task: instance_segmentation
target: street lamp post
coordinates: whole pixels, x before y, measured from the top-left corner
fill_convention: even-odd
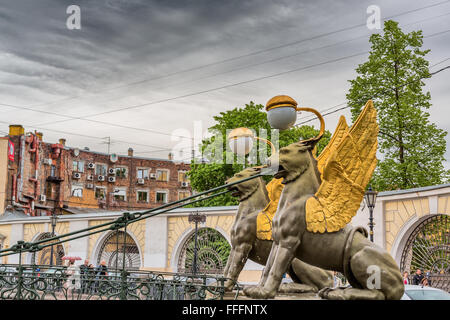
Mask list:
[[[375,205],[377,195],[377,191],[372,190],[371,186],[369,186],[369,188],[366,192],[364,197],[367,205],[369,209],[369,219],[370,237],[370,241],[373,242],[373,228],[375,224],[373,221],[373,212]]]
[[[50,218],[52,230],[51,237],[54,237],[55,235],[55,229],[58,217],[56,216],[55,212],[52,212],[52,214]],[[53,265],[53,244],[51,247],[50,264],[51,265]]]
[[[191,223],[195,223],[194,250],[194,257],[192,267],[192,271],[195,275],[198,271],[197,257],[197,253],[198,249],[197,244],[198,224],[200,223],[204,223],[206,220],[206,215],[202,214],[201,214],[197,213],[193,213],[189,215],[188,220]]]

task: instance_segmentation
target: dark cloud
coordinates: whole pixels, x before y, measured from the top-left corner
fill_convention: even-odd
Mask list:
[[[36,109],[76,116],[81,116],[189,94],[294,69],[369,50],[368,39],[371,31],[362,27],[286,47],[217,64],[212,63],[347,27],[364,24],[367,18],[366,9],[370,4],[380,5],[382,17],[390,16],[427,5],[420,1],[336,1],[332,0],[312,1],[206,0],[180,1],[119,0],[35,1],[16,0],[0,2],[0,99],[4,103],[35,107]],[[355,76],[354,68],[367,57],[361,56],[334,63],[190,97],[92,118],[98,120],[146,128],[168,133],[177,128],[192,130],[193,121],[202,120],[205,129],[212,124],[212,116],[222,111],[253,101],[263,103],[273,95],[284,93],[292,95],[304,104],[323,109],[345,101],[345,94],[348,89],[348,80]],[[116,139],[166,147],[174,144],[167,136],[74,120],[46,125],[48,129],[78,132],[100,137],[109,136]],[[440,110],[445,110],[450,93],[442,88],[442,83],[448,82],[449,76],[443,73],[430,88],[435,105],[429,112],[440,128],[450,129],[450,117],[434,116]],[[8,108],[0,106],[4,118],[13,123],[42,124],[65,119],[61,117]],[[425,41],[425,47],[433,49],[429,57],[432,63],[448,57],[449,34]],[[450,3],[396,18],[402,25],[450,11]],[[66,8],[73,3],[81,7],[81,30],[67,30],[66,25]],[[445,30],[446,18],[439,18],[406,28],[406,30],[423,29],[425,35]],[[71,145],[89,145],[93,148],[103,147],[98,142],[75,136],[66,136]],[[367,37],[319,50],[314,49],[365,35]],[[327,128],[334,129],[339,113],[327,118]],[[128,145],[116,144],[111,147],[117,152],[126,152]],[[63,134],[43,130],[48,138],[55,140]],[[262,64],[265,60],[273,60],[289,54],[293,57]],[[167,75],[188,69],[196,69],[168,77]],[[148,155],[165,156],[165,152]],[[204,68],[196,68],[206,64],[214,64]]]

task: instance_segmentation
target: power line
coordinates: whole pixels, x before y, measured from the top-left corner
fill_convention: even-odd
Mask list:
[[[87,138],[95,139],[104,141],[105,137],[101,137],[103,138],[93,136],[76,133],[69,132],[65,131],[50,129],[37,127],[35,126],[30,126],[32,127],[40,129],[72,135],[79,136]],[[422,77],[411,81],[389,90],[392,90],[404,87],[406,85],[419,81],[423,79],[430,78],[428,77]],[[347,105],[338,109],[322,114],[323,117],[351,107]],[[117,140],[113,140],[116,142],[144,146],[158,148],[155,146],[153,146],[142,144],[125,141]],[[430,77],[435,75],[445,70],[450,69],[450,65],[430,73]],[[300,123],[294,126],[298,126],[312,121],[316,119],[309,119],[311,120],[306,120]],[[434,66],[438,65],[445,61],[449,60],[450,58],[447,58],[433,65]],[[173,149],[161,149],[159,150],[154,150],[149,152],[155,152],[169,150]],[[333,109],[338,106],[345,104],[345,102],[332,107],[325,110]],[[191,149],[193,147],[187,147],[179,149],[180,150]],[[0,122],[1,123],[9,124],[9,122],[1,121]],[[380,91],[380,93],[388,91],[386,90]]]
[[[100,140],[104,142],[105,138],[94,136],[71,132],[45,128],[31,125],[26,125],[26,124],[23,126],[38,129],[42,129],[50,131],[69,135],[78,136],[91,139]],[[156,148],[162,148],[159,146],[155,146],[151,145],[132,142],[121,140],[119,140],[113,139],[112,142],[127,144],[132,145],[149,147]],[[10,122],[0,121],[0,123],[9,124],[10,124]],[[159,149],[163,151],[167,149]],[[5,132],[3,133],[7,134],[9,133]],[[99,142],[99,144],[102,144],[102,142]]]
[[[146,106],[157,104],[197,95],[211,92],[229,88],[249,83],[279,76],[291,73],[309,69],[315,67],[337,62],[369,53],[370,51],[362,52],[322,62],[315,64],[289,70],[269,75],[243,81],[196,92],[178,96],[155,101],[112,110],[106,111],[99,113],[90,115],[83,117],[71,117],[72,119],[68,120],[64,120],[53,122],[51,124],[65,122],[75,120],[82,120],[102,124],[120,127],[128,129],[143,131],[147,131],[147,129],[125,126],[97,120],[85,119],[88,117],[103,115],[117,112],[139,108]],[[439,34],[439,35],[450,32],[450,29],[444,31],[429,35],[429,37]]]
[[[336,62],[368,53],[369,51],[364,52],[335,59],[303,67],[293,69],[261,77],[227,85],[185,95],[148,103],[135,106],[126,107],[127,109],[136,108],[157,103],[178,99],[184,97],[196,95],[203,93],[210,92],[243,84],[278,76],[327,64]],[[74,120],[77,119],[102,124],[141,131],[145,131],[155,133],[154,130],[133,127],[89,119],[84,119],[80,117],[70,117]],[[101,138],[61,131],[30,125],[32,127],[73,135],[81,136],[98,139],[103,139]],[[41,112],[30,108],[19,106],[3,104],[14,108],[25,109],[29,109],[36,112]],[[438,34],[442,34],[450,31],[450,29],[427,36],[430,37]],[[123,141],[121,142],[137,145],[139,144]],[[342,110],[342,108],[329,113],[330,114]],[[162,148],[160,147],[145,145],[154,148]],[[42,111],[45,113],[55,114],[56,113]],[[116,112],[114,110],[106,113]],[[170,135],[166,133],[161,133],[165,135]],[[332,107],[329,109],[339,106],[340,105]],[[315,120],[313,118],[309,121]],[[181,137],[188,138],[183,136],[178,136]],[[121,141],[117,140],[115,141],[119,142]],[[68,117],[70,116],[62,115]]]
[[[9,107],[16,108],[53,115],[69,118],[64,120],[54,121],[50,123],[40,124],[43,125],[52,124],[76,120],[82,120],[104,125],[108,125],[131,130],[143,131],[151,133],[169,136],[174,136],[171,134],[150,129],[140,128],[102,121],[89,119],[85,118],[127,110],[139,108],[145,106],[157,104],[183,98],[215,91],[248,83],[282,75],[330,63],[336,62],[350,58],[368,53],[370,51],[366,51],[358,54],[343,57],[311,65],[261,77],[227,85],[188,94],[169,98],[142,104],[117,109],[89,115],[82,117],[76,117],[48,111],[35,110],[29,107],[0,103],[2,105]],[[427,36],[429,37],[449,32],[450,29]],[[192,139],[192,137],[181,136],[174,135],[177,137],[188,139]],[[341,43],[355,40],[359,38],[352,39],[340,42]],[[332,45],[328,45],[321,48],[324,48]],[[284,57],[278,58],[283,60]],[[274,62],[275,59],[269,60]],[[447,15],[448,13],[439,16]],[[340,44],[339,43],[333,44],[333,45]]]
[[[367,37],[367,35],[357,37],[337,42],[323,46],[305,50],[291,54],[279,57],[266,60],[252,64],[240,66],[233,69],[217,73],[183,81],[174,83],[169,85],[157,87],[153,90],[159,90],[190,83],[201,80],[217,77],[217,76],[231,73],[266,64],[290,58],[301,55],[305,53],[311,52],[328,48],[350,42]],[[430,17],[423,19],[404,25],[405,27],[426,21],[446,16],[450,14],[450,12]],[[53,124],[53,122],[49,123],[43,123],[37,125],[42,125]],[[107,101],[118,100],[116,99],[111,99]],[[89,115],[85,117],[95,116],[93,115]],[[67,120],[62,120],[59,122],[63,122]],[[117,98],[122,99],[123,97]]]
[[[307,66],[299,68],[289,70],[266,76],[256,78],[222,86],[205,90],[199,91],[192,93],[160,100],[142,104],[130,106],[125,108],[118,109],[91,115],[89,115],[86,117],[102,115],[109,113],[133,109],[138,108],[145,106],[152,105],[159,103],[171,101],[183,98],[197,95],[215,91],[261,80],[279,76],[282,75],[323,65],[340,61],[368,53],[368,51],[331,60],[326,61],[312,65]],[[153,130],[128,126],[96,120],[88,119],[80,117],[65,116],[71,118],[68,120],[64,120],[52,122],[52,124],[74,120],[82,120],[95,123],[128,129],[158,133]],[[0,103],[0,104],[8,106],[13,108],[24,109],[29,109],[34,110],[31,108]],[[43,112],[46,113],[50,113],[55,114],[52,112]],[[160,134],[170,135],[166,133],[162,133]],[[42,128],[47,130],[47,128]]]
[[[380,91],[375,94],[385,93],[392,90],[399,89],[409,84],[425,79],[429,78],[445,70],[450,69],[450,65],[433,72],[430,73],[430,77],[423,77],[410,81],[399,86],[395,87],[392,89]],[[351,106],[347,105],[345,106],[327,113],[322,114],[323,117],[351,107]],[[315,118],[313,119],[306,120],[295,125],[297,127],[301,125],[315,120]],[[330,108],[328,109],[332,109],[338,106],[343,105],[348,103],[344,102],[342,103],[337,105]],[[434,65],[437,65],[444,61],[449,60],[447,59],[444,60]],[[376,97],[375,95],[371,97],[373,98],[372,99]]]
[[[172,76],[190,72],[225,63],[257,55],[279,49],[318,39],[324,37],[358,28],[366,25],[366,22],[361,24],[355,25],[324,33],[316,35],[311,37],[298,40],[284,44],[264,49],[233,57],[210,63],[186,69],[178,71],[161,76],[148,79],[145,79],[114,87],[97,90],[96,93],[106,91],[114,90],[147,82],[164,79]],[[410,10],[394,15],[380,19],[383,21],[387,20],[411,13],[434,7],[450,2],[450,0],[446,0],[433,4]],[[80,97],[80,95],[61,99],[52,102],[35,105],[37,106],[48,105],[71,99],[74,99]]]

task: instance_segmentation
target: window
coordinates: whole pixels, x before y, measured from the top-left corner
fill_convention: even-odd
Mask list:
[[[104,164],[96,164],[95,170],[95,174],[98,175],[107,175],[107,166]]]
[[[126,201],[126,188],[116,188],[114,192],[114,199],[117,201]]]
[[[52,183],[48,182],[46,184],[46,196],[48,199],[52,198]]]
[[[178,181],[181,182],[189,182],[189,177],[188,179],[187,172],[185,171],[178,171]]]
[[[55,177],[56,175],[56,167],[55,165],[51,165],[51,170],[50,175],[51,177]]]
[[[159,181],[168,181],[168,170],[156,170],[156,180]]]
[[[119,178],[126,178],[127,176],[127,168],[125,167],[116,167],[115,170],[116,176]]]
[[[79,184],[73,184],[71,187],[71,196],[74,197],[80,197],[80,199],[83,195],[83,185]]]
[[[101,200],[105,200],[106,198],[106,188],[104,187],[96,187],[95,190],[95,198]]]
[[[145,190],[138,190],[137,193],[137,201],[140,202],[149,202],[149,192]]]
[[[156,194],[156,202],[159,203],[167,203],[168,200],[167,193],[166,191],[157,191]]]
[[[181,200],[186,198],[190,196],[190,192],[188,191],[179,191],[178,194],[178,200]]]
[[[148,169],[142,168],[138,168],[137,171],[137,178],[140,179],[148,179],[149,175],[149,169],[147,168]]]
[[[73,171],[78,172],[84,172],[84,161],[80,161],[74,160],[73,163]]]

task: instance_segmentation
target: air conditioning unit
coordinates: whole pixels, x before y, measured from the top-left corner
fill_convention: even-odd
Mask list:
[[[108,178],[108,182],[115,182],[116,181],[116,177],[115,176],[111,176],[109,177]]]
[[[101,175],[100,174],[97,178],[98,181],[105,181],[105,177]]]
[[[93,175],[87,175],[87,180],[92,181],[93,181]]]
[[[114,153],[110,155],[110,161],[114,163],[117,162],[118,158],[118,155]]]
[[[108,171],[109,174],[111,175],[115,175],[115,169],[113,168],[109,168]]]
[[[95,164],[93,163],[88,163],[88,167],[87,165],[88,169],[94,169],[95,168]]]
[[[149,176],[151,179],[156,179],[156,173],[150,173]]]
[[[137,182],[139,184],[144,184],[145,182],[146,181],[142,178],[139,178]]]
[[[46,200],[46,195],[40,195],[39,198],[40,203],[41,202],[45,202]]]
[[[81,173],[77,172],[73,172],[73,178],[76,179],[80,179],[81,177]]]
[[[52,165],[52,159],[48,158],[47,158],[43,160],[43,163],[46,165]]]
[[[94,188],[94,184],[90,183],[87,183],[86,186],[87,189],[93,189]]]
[[[189,186],[189,182],[181,182],[181,186],[184,187],[188,187]]]

